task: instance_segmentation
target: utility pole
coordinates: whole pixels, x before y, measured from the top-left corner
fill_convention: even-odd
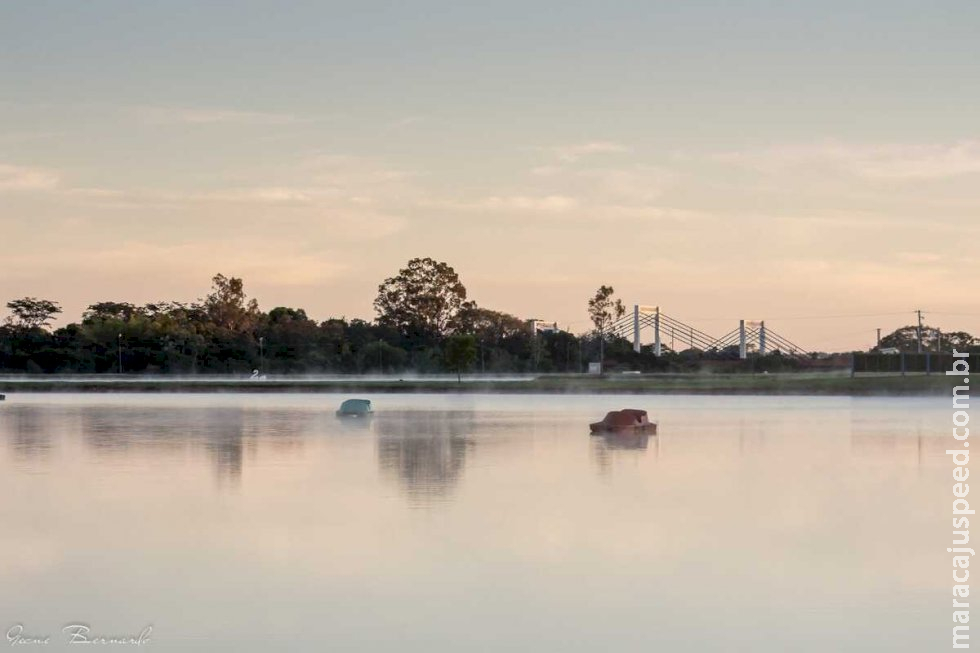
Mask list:
[[[876,348],[880,348],[881,340],[881,328],[877,328]]]
[[[917,339],[917,353],[922,353],[922,311],[917,309],[916,312],[918,316]]]

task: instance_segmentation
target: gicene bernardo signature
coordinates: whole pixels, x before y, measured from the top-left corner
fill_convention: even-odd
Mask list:
[[[152,626],[147,626],[135,635],[115,635],[93,634],[91,628],[85,624],[78,624],[72,623],[61,628],[65,643],[70,644],[113,645],[145,646],[151,643]],[[10,646],[47,646],[52,640],[51,635],[36,635],[27,633],[22,624],[15,624],[6,631],[6,638]]]

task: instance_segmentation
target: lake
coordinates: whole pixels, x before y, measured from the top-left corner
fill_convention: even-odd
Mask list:
[[[50,639],[48,646],[24,645],[19,650],[65,649],[65,625],[86,625],[90,636],[136,637],[149,625],[152,651],[560,651],[807,652],[932,651],[950,647],[950,522],[949,399],[937,398],[738,397],[702,396],[369,395],[377,414],[370,420],[340,420],[333,413],[344,396],[317,394],[16,394],[0,405],[0,627]],[[645,408],[659,424],[659,435],[646,438],[590,437],[587,423],[623,407]]]

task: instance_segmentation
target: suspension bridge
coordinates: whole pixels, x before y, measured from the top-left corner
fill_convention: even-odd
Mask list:
[[[766,326],[765,321],[754,321],[740,320],[738,326],[720,337],[715,337],[663,312],[657,307],[634,305],[633,315],[626,315],[612,323],[607,333],[633,341],[634,350],[640,352],[645,329],[653,332],[653,353],[659,357],[665,351],[678,351],[677,342],[684,348],[696,349],[707,352],[717,352],[737,347],[740,358],[746,359],[751,349],[761,355],[778,352],[782,354],[797,357],[808,357],[807,351]],[[667,338],[671,344],[666,344]]]

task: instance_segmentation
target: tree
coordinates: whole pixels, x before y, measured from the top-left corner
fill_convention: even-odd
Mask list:
[[[204,299],[204,307],[212,322],[217,326],[235,332],[242,332],[250,330],[254,325],[259,314],[258,305],[255,299],[246,301],[242,279],[233,277],[229,278],[219,273],[212,280],[212,292]]]
[[[940,349],[947,352],[952,350],[965,351],[977,346],[977,339],[969,333],[963,332],[941,332],[933,327],[923,325],[921,332],[922,344],[922,352],[934,352]],[[895,330],[881,339],[880,348],[889,348],[893,347],[906,352],[915,352],[918,348],[919,328],[915,325],[909,325]]]
[[[5,304],[12,314],[12,320],[15,325],[25,329],[34,329],[48,326],[55,315],[62,313],[60,306],[57,302],[31,297],[27,297],[11,301]]]
[[[111,320],[128,321],[141,310],[129,303],[123,302],[115,302],[107,301],[90,305],[82,315],[83,322],[106,321]]]
[[[470,333],[474,335],[478,344],[481,371],[485,371],[488,351],[492,363],[511,358],[511,353],[530,352],[532,339],[527,322],[507,313],[481,308],[472,303],[460,310],[456,321],[460,332]]]
[[[259,364],[272,364],[276,371],[295,373],[306,371],[311,367],[316,367],[321,360],[317,351],[318,324],[309,318],[304,310],[285,307],[276,307],[270,311],[258,333],[261,339],[260,356],[264,357]]]
[[[939,340],[939,334],[937,334],[937,352],[940,348],[944,351],[950,351],[954,349],[959,352],[971,351],[980,346],[980,339],[977,338],[966,332],[957,332],[941,333],[941,343]]]
[[[457,316],[461,309],[471,306],[466,300],[467,292],[454,269],[444,262],[438,262],[430,258],[416,258],[409,261],[406,267],[400,270],[397,276],[386,279],[379,287],[374,306],[379,315],[378,321],[379,325],[393,327],[407,340],[416,344],[428,344],[454,331]]]
[[[459,312],[457,322],[461,331],[472,333],[482,342],[491,342],[495,343],[505,338],[520,334],[526,334],[529,330],[526,322],[515,316],[506,313],[478,307],[474,304],[471,304]]]
[[[395,372],[404,369],[409,356],[405,350],[379,339],[362,347],[360,351],[360,370],[374,370],[381,374],[387,372]]]
[[[614,289],[610,286],[603,285],[597,290],[595,295],[588,302],[588,312],[598,334],[600,342],[600,371],[603,371],[605,331],[611,326],[613,322],[621,318],[625,312],[625,308],[620,299],[613,300]]]
[[[461,372],[470,368],[476,359],[477,353],[476,340],[474,336],[467,334],[457,334],[451,336],[446,340],[444,355],[446,365],[457,373],[458,382],[461,383]]]

